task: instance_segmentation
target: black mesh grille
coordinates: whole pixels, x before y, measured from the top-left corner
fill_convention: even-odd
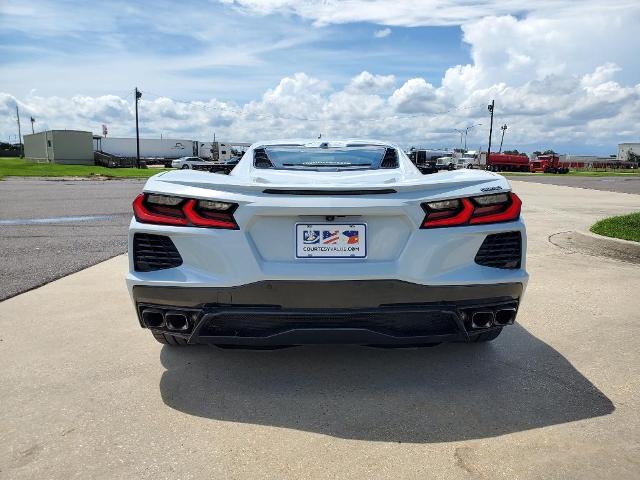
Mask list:
[[[475,262],[480,265],[497,268],[508,269],[515,269],[520,268],[522,251],[522,241],[520,232],[507,232],[505,233],[493,234],[486,237],[475,258]]]
[[[148,234],[137,233],[134,235],[133,246],[134,264],[135,270],[144,272],[177,267],[182,264],[182,259],[174,244],[170,238],[165,236]]]
[[[379,167],[384,169],[391,168],[397,168],[398,164],[397,151],[393,148],[387,148],[383,159]]]
[[[226,311],[211,315],[203,326],[200,335],[209,336],[264,337],[294,329],[334,329],[339,328],[364,329],[394,336],[429,335],[456,333],[455,314],[449,311],[382,311],[330,312],[269,312],[264,310],[257,312],[245,309],[244,311]]]
[[[273,165],[267,155],[266,151],[261,148],[254,150],[254,168],[273,168]]]

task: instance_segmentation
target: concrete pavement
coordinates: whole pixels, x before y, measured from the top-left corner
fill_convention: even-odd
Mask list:
[[[307,347],[268,352],[219,350],[207,347],[176,349],[159,345],[139,327],[124,286],[125,256],[113,259],[0,303],[0,478],[447,478],[519,478],[634,479],[640,477],[640,350],[635,336],[640,320],[637,295],[640,276],[638,265],[570,252],[548,242],[548,236],[561,231],[585,229],[598,218],[640,209],[640,196],[519,182],[512,183],[524,202],[529,234],[529,270],[532,278],[516,324],[493,343],[484,345],[455,344],[415,350],[383,350],[360,347]]]

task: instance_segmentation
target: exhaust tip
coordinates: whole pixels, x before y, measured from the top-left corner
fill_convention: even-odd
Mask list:
[[[516,308],[504,308],[497,311],[495,315],[495,323],[500,326],[513,324],[515,319],[516,313]]]
[[[143,324],[148,328],[159,328],[163,327],[165,322],[164,317],[162,311],[156,309],[148,308],[143,310],[141,315]]]
[[[471,324],[472,328],[477,329],[488,328],[492,326],[494,319],[494,313],[491,311],[477,311],[472,313],[471,320]]]
[[[168,312],[165,316],[166,325],[169,330],[178,331],[185,331],[189,330],[190,326],[188,318],[186,314],[181,312]]]

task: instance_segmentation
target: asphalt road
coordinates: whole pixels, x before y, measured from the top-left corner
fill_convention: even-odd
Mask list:
[[[584,230],[598,218],[640,209],[640,196],[513,181],[515,191],[523,198],[528,232],[528,268],[531,278],[517,321],[491,344],[451,344],[425,349],[384,350],[361,347],[305,347],[269,352],[220,350],[206,347],[178,348],[159,345],[139,325],[123,281],[127,270],[126,256],[120,256],[0,303],[0,477],[15,479],[119,478],[180,479],[241,478],[365,479],[382,478],[487,479],[636,479],[640,477],[640,354],[637,342],[639,265],[569,250],[548,242],[551,235],[569,230]]]
[[[510,180],[567,186],[605,191],[636,194],[640,194],[640,175],[633,175],[625,176],[621,175],[606,177],[588,177],[565,175],[544,175],[532,174],[530,175],[506,175]]]
[[[0,301],[125,252],[127,247],[127,229],[131,216],[131,202],[141,190],[144,180],[94,181],[88,180],[76,181],[17,179],[0,180],[0,276]]]

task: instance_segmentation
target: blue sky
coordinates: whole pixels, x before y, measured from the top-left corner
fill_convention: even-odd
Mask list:
[[[116,135],[131,135],[132,89],[137,85],[142,91],[147,118],[143,128],[147,135],[209,136],[212,129],[236,138],[306,135],[320,129],[336,136],[386,136],[401,143],[454,144],[456,128],[483,122],[470,136],[479,147],[487,136],[486,101],[496,98],[498,119],[511,125],[507,138],[511,147],[530,149],[549,147],[579,153],[612,153],[618,141],[639,140],[637,106],[640,95],[639,39],[631,33],[640,18],[637,2],[618,0],[605,3],[589,0],[581,3],[543,0],[534,6],[520,0],[482,0],[473,4],[460,0],[425,1],[415,0],[353,0],[349,2],[297,0],[241,0],[162,2],[3,1],[0,5],[0,65],[5,73],[0,80],[0,139],[15,135],[10,116],[16,103],[43,128],[84,128],[96,131],[105,122]],[[308,122],[294,122],[292,118],[306,118]]]

